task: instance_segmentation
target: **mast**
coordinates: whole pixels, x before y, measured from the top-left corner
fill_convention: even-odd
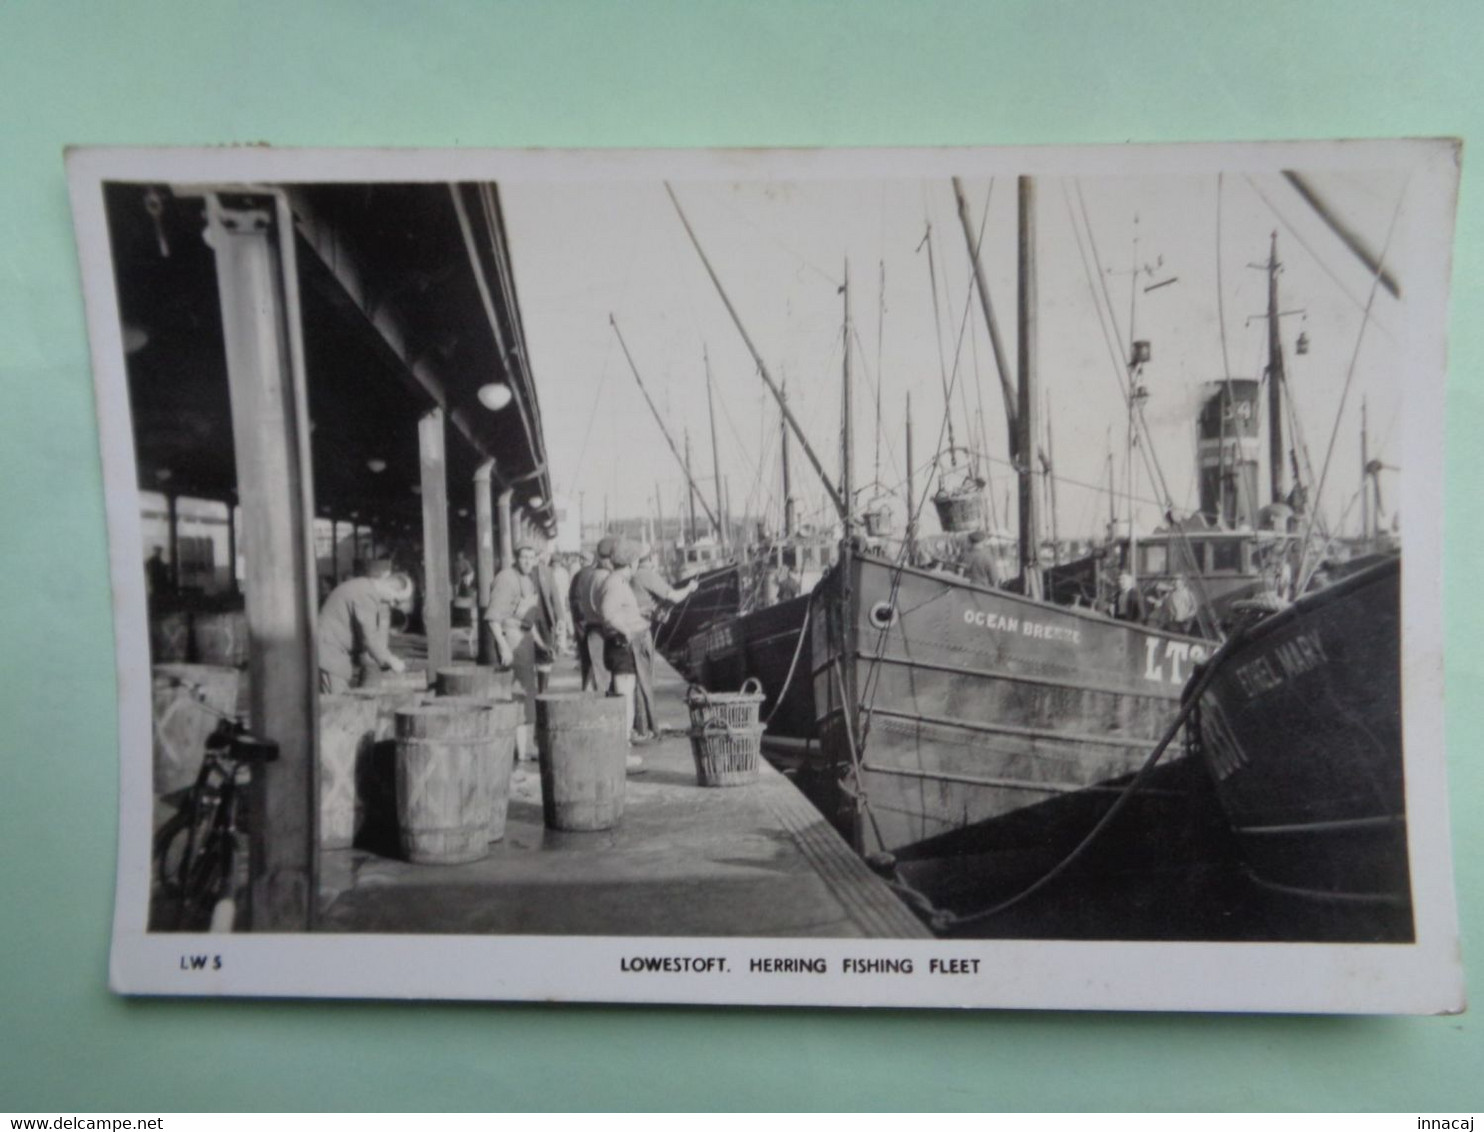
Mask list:
[[[958,212],[972,261],[976,286],[990,338],[1000,382],[1010,437],[1010,455],[1013,462],[1018,459],[1020,435],[1017,426],[1017,396],[1015,387],[1011,380],[997,320],[994,313],[979,254],[978,243],[974,237],[967,203],[961,180],[954,176],[953,184],[958,206]]]
[[[853,533],[853,394],[851,364],[851,333],[849,291],[849,266],[847,258],[844,265],[844,279],[841,289],[844,311],[843,341],[842,440],[842,476],[841,493],[846,503],[846,508],[842,518],[842,528],[843,538],[848,541]]]
[[[906,534],[908,563],[912,564],[915,559],[916,519],[916,504],[913,432],[910,389],[906,395],[906,437],[907,499]]]
[[[733,537],[732,525],[733,519],[730,508],[730,493],[728,480],[724,476],[721,481],[722,499],[722,516],[723,527],[726,532],[725,541],[729,548]]]
[[[1277,230],[1271,233],[1270,258],[1266,265],[1268,277],[1268,296],[1267,319],[1268,323],[1269,445],[1271,503],[1286,502],[1282,413],[1284,370],[1279,322],[1278,293],[1278,275],[1280,266],[1276,252]]]
[[[786,539],[793,534],[795,523],[795,501],[791,490],[789,447],[789,430],[787,424],[787,396],[785,379],[780,402],[783,407],[783,414],[780,420],[784,512],[783,521],[783,534]]]
[[[725,548],[729,540],[724,522],[725,510],[722,494],[723,490],[720,470],[713,396],[713,384],[708,351],[703,345],[703,359],[705,365],[709,420],[712,448],[714,485],[716,494],[717,536],[720,546]]]
[[[665,524],[662,497],[660,486],[657,480],[655,487],[655,506],[658,525],[658,534],[657,543],[663,542],[665,538]]]
[[[873,490],[879,490],[881,485],[880,474],[881,432],[882,425],[881,416],[882,377],[881,370],[882,344],[884,333],[884,294],[885,272],[883,259],[880,264],[878,320],[878,348],[876,365],[875,414]]]
[[[694,500],[700,494],[691,476],[689,456],[683,457],[674,442],[645,386],[635,363],[613,315],[610,312],[610,323],[619,341],[626,359],[643,396],[671,451],[683,470],[692,495],[692,541],[694,541]],[[709,519],[714,523],[715,519],[704,499],[700,499]],[[686,436],[687,452],[689,443],[687,430]]]
[[[1372,537],[1372,520],[1370,471],[1368,451],[1367,404],[1363,398],[1361,410],[1360,453],[1362,471],[1361,491],[1362,513],[1362,536],[1368,545]]]
[[[1058,526],[1058,513],[1056,487],[1056,478],[1054,472],[1054,450],[1052,420],[1048,400],[1047,409],[1047,448],[1042,461],[1046,480],[1053,550],[1053,564],[1060,564],[1060,546]]]
[[[1022,455],[1016,462],[1019,475],[1019,542],[1025,595],[1040,599],[1041,583],[1038,565],[1039,537],[1033,458],[1037,411],[1036,369],[1037,363],[1037,290],[1035,248],[1035,184],[1033,178],[1023,175],[1018,178],[1018,275],[1019,281],[1017,307],[1018,353],[1018,450]]]
[[[688,427],[684,431],[684,465],[687,481],[690,485],[689,502],[689,540],[693,545],[697,540],[696,499],[698,492],[691,474],[691,448]]]
[[[847,504],[832,483],[798,423],[789,410],[761,355],[755,347],[688,221],[671,186],[667,182],[665,186],[680,219],[707,272],[755,363],[764,382],[782,409],[784,420],[797,438],[837,512],[843,521],[848,509]]]

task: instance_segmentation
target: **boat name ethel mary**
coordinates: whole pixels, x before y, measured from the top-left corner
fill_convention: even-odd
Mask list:
[[[1276,646],[1273,651],[1255,658],[1235,669],[1235,679],[1249,699],[1280,687],[1286,680],[1302,675],[1327,663],[1329,659],[1317,633],[1300,633]]]

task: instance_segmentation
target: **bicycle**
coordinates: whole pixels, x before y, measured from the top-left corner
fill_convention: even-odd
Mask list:
[[[239,895],[247,889],[248,879],[246,801],[245,788],[251,777],[251,767],[276,760],[279,745],[251,734],[240,720],[224,716],[206,741],[202,764],[194,784],[184,792],[179,810],[157,832],[153,843],[156,873],[163,893],[179,901],[176,929],[230,932],[237,927]]]

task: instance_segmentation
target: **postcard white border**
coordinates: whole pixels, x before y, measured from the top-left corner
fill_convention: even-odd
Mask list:
[[[1447,317],[1460,146],[1448,139],[983,149],[825,150],[491,150],[77,149],[67,159],[93,363],[107,514],[119,700],[120,768],[119,844],[110,985],[124,994],[527,1000],[651,1003],[1446,1014],[1463,1009],[1463,985],[1449,840],[1443,716],[1442,551],[1443,414]],[[1033,175],[1168,175],[1223,171],[1274,172],[1293,167],[1322,170],[1405,168],[1413,173],[1409,213],[1421,218],[1397,267],[1409,282],[1409,388],[1403,447],[1403,678],[1406,791],[1417,941],[1406,945],[725,939],[342,935],[192,936],[146,932],[150,862],[150,668],[138,492],[122,342],[101,185],[109,179],[191,183],[533,181],[774,180]],[[701,973],[625,973],[622,961],[635,956],[719,957],[727,969]],[[747,971],[750,958],[771,956],[826,957],[827,975],[766,975]],[[912,958],[912,975],[846,976],[839,963],[844,956]],[[977,958],[976,976],[930,974],[933,958]]]

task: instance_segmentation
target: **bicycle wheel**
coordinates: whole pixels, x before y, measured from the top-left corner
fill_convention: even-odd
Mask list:
[[[153,848],[156,878],[161,891],[172,897],[180,895],[180,876],[188,845],[188,833],[191,827],[191,815],[188,809],[182,809],[170,817],[155,834]]]

